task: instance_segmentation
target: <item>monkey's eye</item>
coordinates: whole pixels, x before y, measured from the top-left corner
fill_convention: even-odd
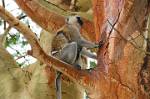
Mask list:
[[[69,18],[66,19],[68,23],[69,19]]]

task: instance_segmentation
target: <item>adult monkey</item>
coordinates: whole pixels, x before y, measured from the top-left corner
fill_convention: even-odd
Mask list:
[[[80,56],[81,55],[85,55],[91,58],[96,59],[97,56],[90,52],[85,49],[86,48],[95,48],[99,48],[101,45],[93,43],[89,41],[84,39],[81,35],[80,30],[83,24],[83,22],[80,17],[76,15],[77,16],[70,16],[66,19],[65,24],[62,28],[58,30],[52,42],[52,49],[51,54],[61,60],[65,62],[70,64],[79,69],[81,69],[79,62]],[[61,72],[57,71],[56,80],[55,85],[56,83],[56,95],[57,99],[61,99]],[[84,48],[82,47],[86,47]]]

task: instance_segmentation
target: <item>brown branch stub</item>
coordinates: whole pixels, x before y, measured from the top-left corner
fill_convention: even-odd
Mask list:
[[[5,2],[5,0],[2,0],[2,4],[4,8],[6,7]],[[6,21],[4,19],[4,30],[6,30]]]
[[[27,53],[27,55],[33,56],[33,50],[28,50]]]

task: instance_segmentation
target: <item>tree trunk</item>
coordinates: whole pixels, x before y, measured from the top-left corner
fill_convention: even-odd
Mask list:
[[[150,81],[149,78],[149,72],[145,74],[148,76],[146,80],[148,82],[144,85],[142,85],[140,73],[142,68],[145,63],[144,58],[146,57],[144,56],[149,57],[149,55],[146,55],[145,48],[148,46],[143,46],[148,44],[149,42],[150,41],[146,40],[145,34],[148,35],[149,33],[143,28],[147,28],[148,18],[149,6],[149,2],[147,2],[147,0],[114,0],[104,0],[106,1],[100,0],[93,0],[93,5],[95,24],[95,29],[97,36],[98,39],[102,39],[103,40],[105,36],[104,35],[110,36],[109,41],[109,48],[106,47],[105,51],[105,54],[102,60],[102,55],[100,54],[104,51],[99,52],[98,66],[101,67],[100,71],[104,72],[108,72],[108,76],[105,76],[105,79],[100,78],[101,82],[105,82],[104,83],[100,83],[101,84],[100,88],[101,98],[97,97],[92,99],[145,99],[149,99],[149,89],[148,85],[149,85],[148,81]],[[147,72],[149,66],[147,63],[145,66]],[[105,59],[105,62],[101,61]],[[147,59],[146,61],[150,61],[150,60]],[[101,13],[98,11],[101,10]],[[98,87],[98,83],[96,83]],[[142,87],[146,86],[146,88]],[[92,91],[90,94],[93,93]]]
[[[4,19],[11,25],[18,29],[27,39],[32,47],[32,51],[30,51],[30,55],[36,57],[40,62],[44,63],[48,66],[52,66],[46,68],[46,72],[49,78],[49,86],[54,80],[54,75],[53,68],[61,72],[74,82],[76,88],[76,84],[82,86],[86,91],[90,99],[150,99],[150,89],[149,85],[150,79],[149,65],[150,61],[149,59],[150,53],[150,49],[149,31],[147,31],[149,27],[148,22],[149,6],[150,0],[92,0],[93,7],[94,27],[92,22],[88,20],[84,19],[85,25],[82,29],[87,38],[94,41],[96,36],[96,42],[102,41],[103,45],[98,52],[98,62],[97,67],[89,71],[87,70],[78,70],[46,54],[45,52],[48,52],[49,47],[45,46],[44,43],[39,44],[39,42],[32,31],[10,14],[1,7],[0,8],[0,16]],[[57,30],[64,22],[64,18],[55,13],[43,9],[46,9],[37,4],[37,0],[15,0],[18,4],[32,19],[49,32]],[[81,93],[75,90],[76,91],[71,93],[71,99],[75,92],[75,94]],[[73,89],[75,87],[71,87],[68,92]],[[46,12],[49,17],[45,16]],[[91,34],[95,31],[94,35]],[[17,25],[14,23],[18,23]],[[51,86],[54,87],[54,85]]]

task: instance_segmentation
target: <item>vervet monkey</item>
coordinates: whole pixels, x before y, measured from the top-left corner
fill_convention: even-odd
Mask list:
[[[80,55],[85,55],[91,58],[97,59],[96,58],[97,56],[92,53],[89,52],[85,49],[82,47],[89,48],[98,48],[99,46],[99,45],[86,40],[81,36],[80,31],[81,27],[83,24],[83,22],[79,16],[71,16],[67,18],[66,21],[65,25],[60,29],[57,32],[57,33],[52,42],[52,49],[51,54],[61,60],[74,66],[79,69],[81,68],[79,63],[79,59]],[[57,99],[61,99],[61,73],[59,72],[57,72],[56,80],[55,85],[56,83],[56,95]]]

